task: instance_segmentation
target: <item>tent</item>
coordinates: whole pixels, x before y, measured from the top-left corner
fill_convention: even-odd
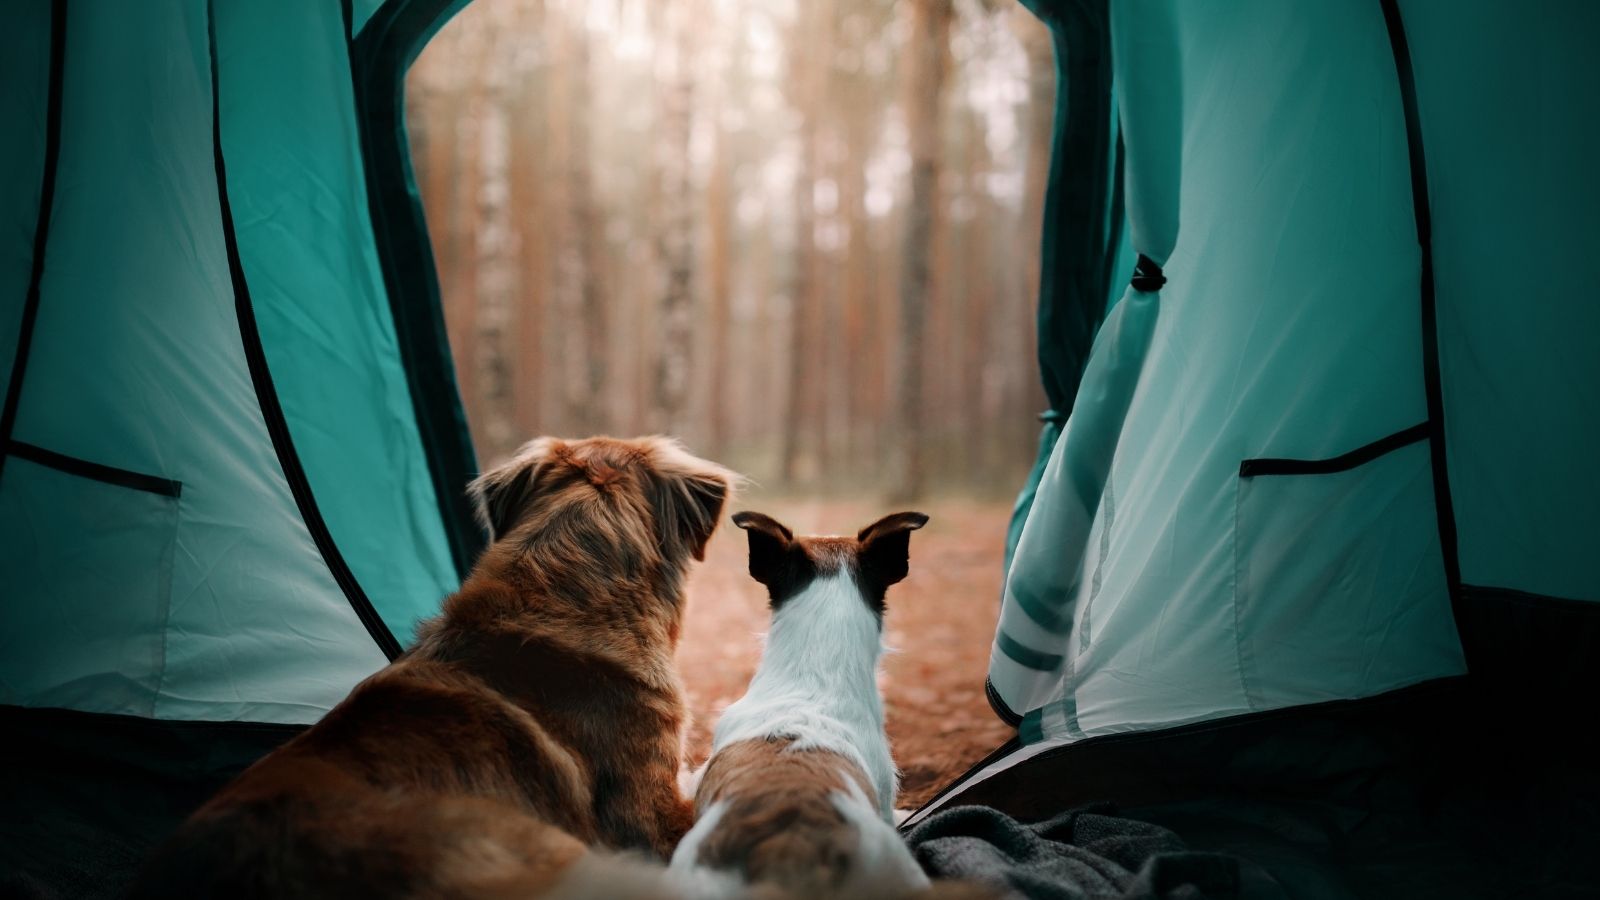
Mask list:
[[[0,217],[0,447],[0,704],[17,752],[60,763],[58,783],[24,768],[7,788],[6,854],[70,870],[75,847],[26,820],[68,808],[57,797],[108,795],[132,813],[130,845],[101,851],[137,857],[141,830],[164,831],[187,802],[318,717],[388,659],[458,582],[482,540],[461,489],[476,468],[455,388],[419,205],[411,193],[400,118],[403,69],[452,10],[451,3],[124,3],[29,0],[9,6],[0,48]],[[178,787],[135,797],[128,770],[158,771]]]
[[[1594,741],[1600,634],[1599,311],[1581,264],[1600,250],[1600,178],[1589,161],[1600,158],[1600,6],[1583,3],[1404,2],[1324,3],[1062,2],[1035,4],[1055,34],[1062,92],[1048,205],[1039,352],[1050,401],[1038,465],[1018,507],[987,696],[1019,734],[911,820],[955,803],[987,803],[1032,819],[1083,801],[1117,799],[1201,844],[1254,858],[1292,896],[1591,896],[1600,881],[1585,858],[1600,841]]]
[[[1600,687],[1600,313],[1586,267],[1599,244],[1600,7],[1576,0],[1515,7],[1487,0],[1248,2],[1029,0],[1054,32],[1060,81],[1039,310],[1040,369],[1050,401],[1035,472],[1019,500],[987,693],[1018,735],[919,813],[979,801],[1029,819],[1091,800],[1117,802],[1199,846],[1237,852],[1274,896],[1588,896],[1600,877],[1583,869],[1600,833],[1594,691]],[[0,37],[0,439],[0,715],[6,723],[0,886],[112,895],[146,849],[216,785],[320,715],[386,659],[456,581],[481,543],[460,489],[476,468],[455,389],[424,222],[408,163],[400,100],[405,67],[465,0],[21,2]]]

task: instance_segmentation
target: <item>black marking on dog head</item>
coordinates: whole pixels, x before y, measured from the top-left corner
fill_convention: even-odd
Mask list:
[[[776,611],[783,603],[803,591],[817,576],[817,568],[801,543],[795,541],[792,531],[774,519],[761,513],[745,511],[733,515],[733,524],[747,532],[749,548],[749,574],[767,588],[772,609]]]
[[[908,573],[910,532],[922,528],[930,518],[923,513],[908,511],[890,514],[863,528],[857,535],[856,576],[864,599],[881,620],[885,607],[885,595],[888,587],[904,579]]]

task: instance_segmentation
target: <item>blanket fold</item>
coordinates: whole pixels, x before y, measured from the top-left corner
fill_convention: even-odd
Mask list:
[[[932,877],[969,880],[1008,892],[1010,897],[1033,900],[1237,900],[1242,897],[1240,860],[1223,854],[1191,851],[1174,832],[1145,822],[1111,816],[1109,807],[1099,806],[1070,810],[1043,822],[1027,825],[987,806],[961,806],[935,813],[905,836],[921,864]]]

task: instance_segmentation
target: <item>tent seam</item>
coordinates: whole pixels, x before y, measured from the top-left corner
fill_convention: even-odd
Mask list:
[[[207,0],[207,26],[211,68],[213,153],[222,228],[244,355],[262,416],[281,468],[302,519],[329,572],[367,632],[390,661],[401,653],[399,642],[378,615],[343,558],[326,525],[298,457],[284,412],[277,396],[254,315],[254,309],[242,263],[229,199],[221,132],[220,87],[215,0]]]
[[[60,155],[66,34],[67,0],[54,0],[51,12],[50,60],[47,90],[46,141],[40,179],[40,192],[29,281],[19,328],[11,375],[0,411],[0,476],[3,476],[5,460],[11,452],[11,439],[13,434],[40,304],[43,272],[52,220],[56,178]]]
[[[1424,421],[1337,456],[1320,459],[1279,458],[1261,457],[1242,460],[1239,469],[1239,479],[1270,476],[1298,476],[1340,473],[1360,467],[1430,437],[1432,430],[1430,422]]]
[[[27,442],[11,439],[5,443],[5,453],[69,475],[110,485],[176,499],[181,496],[183,485],[181,481],[106,465],[59,453]]]
[[[1431,229],[1431,207],[1413,67],[1402,16],[1396,0],[1379,0],[1394,60],[1404,116],[1415,226],[1420,253],[1419,287],[1424,389],[1428,415],[1431,470],[1440,542],[1453,617],[1460,627],[1462,586],[1457,529],[1448,477],[1448,465],[1437,328],[1436,300]]]

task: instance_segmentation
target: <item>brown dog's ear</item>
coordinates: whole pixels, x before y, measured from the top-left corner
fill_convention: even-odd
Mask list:
[[[552,457],[564,444],[555,438],[543,437],[525,444],[509,459],[495,466],[472,481],[467,489],[479,522],[489,532],[490,540],[497,540],[512,530],[525,512],[534,494],[540,476],[545,472]]]
[[[790,550],[793,534],[788,528],[771,517],[755,512],[743,511],[734,515],[732,520],[735,525],[747,532],[749,547],[749,573],[755,580],[772,589],[780,587],[790,575]]]
[[[929,517],[919,512],[900,512],[891,514],[861,529],[857,537],[859,547],[857,556],[861,574],[876,585],[885,587],[899,582],[908,575],[909,533],[924,526]]]
[[[726,468],[691,455],[674,441],[664,438],[648,438],[650,452],[648,458],[654,481],[653,499],[658,523],[662,531],[663,546],[673,558],[682,559],[684,554],[703,561],[706,546],[719,521],[722,510],[740,477]]]

